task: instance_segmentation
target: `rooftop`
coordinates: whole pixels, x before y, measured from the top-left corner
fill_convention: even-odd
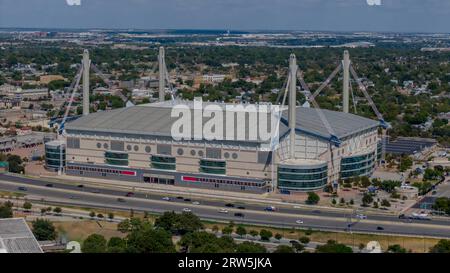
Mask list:
[[[171,117],[172,108],[175,104],[170,101],[128,107],[107,111],[97,112],[70,122],[66,126],[67,131],[74,130],[107,133],[121,133],[171,137],[171,131],[172,125],[179,117]],[[352,114],[327,110],[321,110],[339,139],[368,129],[373,129],[379,126],[379,122]],[[297,130],[315,135],[326,139],[330,139],[331,135],[321,121],[317,109],[311,108],[297,107]],[[288,131],[286,119],[287,115],[287,109],[283,113],[283,119],[286,124],[281,123],[280,128],[280,136]],[[187,106],[193,111],[193,102],[187,102]],[[210,119],[203,117],[203,125]],[[203,108],[208,105],[212,103],[203,103]],[[245,123],[249,127],[248,116]],[[242,124],[239,119],[235,125]],[[224,105],[234,105],[232,104],[221,104]]]
[[[43,253],[42,249],[27,224],[23,218],[12,218],[10,219],[0,219],[0,253]]]

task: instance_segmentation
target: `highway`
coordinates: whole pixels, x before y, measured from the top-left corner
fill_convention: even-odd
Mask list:
[[[108,189],[74,185],[62,183],[48,182],[41,180],[0,174],[0,191],[21,192],[32,198],[39,200],[43,199],[46,204],[54,204],[104,209],[144,211],[156,213],[161,213],[165,211],[172,211],[180,212],[184,209],[189,209],[204,220],[232,221],[239,223],[251,224],[287,228],[308,228],[333,231],[348,231],[349,216],[341,212],[307,209],[309,208],[279,207],[276,212],[270,212],[264,211],[265,204],[235,204],[235,208],[225,207],[226,201],[215,200],[195,200],[185,201],[181,199],[173,198],[169,201],[162,200],[163,195],[136,193],[129,197],[125,196],[128,192],[114,189]],[[450,238],[450,221],[434,219],[430,221],[420,220],[411,221],[399,219],[395,216],[383,215],[369,215],[367,219],[354,223],[351,228],[351,232],[390,234],[438,237]],[[245,217],[237,217],[234,213],[242,213]],[[220,209],[226,209],[228,213],[219,212]],[[193,201],[197,201],[201,204],[192,204]],[[237,209],[241,205],[246,209]],[[25,191],[18,188],[25,187]],[[297,223],[298,219],[304,223]],[[382,231],[377,227],[383,227]],[[353,217],[353,222],[357,221]]]

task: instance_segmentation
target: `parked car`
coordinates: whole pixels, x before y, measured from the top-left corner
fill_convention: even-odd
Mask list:
[[[244,214],[242,213],[235,213],[234,216],[237,217],[244,217]]]

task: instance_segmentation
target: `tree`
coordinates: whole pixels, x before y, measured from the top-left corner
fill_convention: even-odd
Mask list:
[[[255,237],[259,235],[259,232],[255,230],[250,230],[249,233],[252,237]]]
[[[229,236],[217,237],[213,234],[202,231],[197,231],[183,235],[180,241],[180,245],[185,248],[186,251],[190,253],[234,253],[236,250],[236,245],[233,239]]]
[[[114,213],[110,212],[109,214],[108,212],[108,218],[111,222],[114,218]]]
[[[127,245],[125,240],[119,237],[111,237],[108,242],[107,247],[107,252],[112,253],[124,253],[126,250],[126,245]]]
[[[267,249],[262,245],[257,243],[245,241],[245,242],[238,244],[236,248],[236,253],[266,253],[267,251]]]
[[[316,193],[312,192],[308,192],[308,197],[306,203],[309,204],[313,205],[317,204],[320,200],[320,198]]]
[[[373,199],[371,195],[367,193],[364,193],[362,200],[363,206],[367,206],[374,201],[373,200]]]
[[[361,187],[366,188],[370,186],[371,184],[370,180],[367,176],[363,176],[362,178],[361,176],[361,180],[360,183]]]
[[[98,215],[97,213],[97,218],[101,219],[104,218],[103,214],[99,213]]]
[[[400,245],[396,244],[395,245],[391,245],[389,246],[387,251],[390,253],[407,253],[407,250],[406,249],[401,247]]]
[[[25,170],[23,165],[23,161],[21,157],[17,155],[8,155],[7,158],[8,163],[9,167],[9,171],[13,173],[24,173]]]
[[[97,234],[93,234],[89,236],[88,236],[84,241],[81,249],[83,253],[105,253],[107,249],[107,242],[104,236]]]
[[[13,217],[13,213],[12,204],[11,202],[6,202],[2,204],[4,205],[0,205],[0,218],[11,218]]]
[[[53,210],[54,213],[57,214],[61,214],[62,210],[60,207],[55,207]]]
[[[283,238],[281,234],[280,233],[276,233],[274,237],[275,237],[275,239],[279,241]]]
[[[269,241],[272,237],[273,235],[271,231],[263,229],[261,229],[259,233],[259,234],[261,238],[261,240],[265,241]]]
[[[212,230],[215,234],[216,233],[219,231],[219,227],[216,225],[215,224],[212,228]]]
[[[292,241],[291,244],[293,248],[294,248],[297,253],[303,252],[305,248],[306,247],[302,244],[296,241]]]
[[[124,219],[124,220],[120,222],[117,226],[117,230],[123,233],[127,233],[130,229],[130,220],[128,219]],[[94,215],[95,217],[95,212]]]
[[[381,202],[381,206],[386,207],[390,207],[391,206],[390,202],[386,199],[383,199]]]
[[[144,224],[140,229],[136,229],[130,232],[126,237],[127,241],[127,252],[136,253],[175,253],[175,247],[172,241],[171,234],[165,230],[160,228],[154,228],[147,224]]]
[[[299,241],[303,244],[308,244],[310,242],[310,238],[306,236],[303,236],[299,238]]]
[[[25,211],[30,211],[32,207],[32,204],[29,202],[27,201],[23,203],[23,207]]]
[[[191,213],[187,213],[183,212],[182,214],[178,214],[172,211],[173,212],[166,212],[160,217],[155,220],[155,227],[163,229],[175,235],[183,235],[187,233],[197,231],[203,228],[203,225],[200,220],[195,214]]]
[[[442,239],[436,245],[431,248],[430,249],[430,253],[450,253],[450,240]]]
[[[97,214],[93,211],[92,210],[89,214],[89,216],[93,219],[96,215]]]
[[[332,204],[335,205],[337,204],[336,199],[333,198],[332,200]]]
[[[32,222],[32,231],[35,236],[37,240],[41,241],[54,240],[56,239],[57,234],[56,230],[51,221],[44,219],[36,219],[36,220]]]
[[[222,229],[222,234],[224,235],[228,235],[232,234],[233,230],[233,228],[229,226],[227,226]]]
[[[279,245],[274,252],[275,253],[292,253],[296,252],[294,250],[291,246],[285,245]]]
[[[244,226],[240,225],[236,228],[236,234],[237,234],[242,237],[246,235],[247,233],[247,232]]]
[[[340,244],[333,240],[329,240],[326,244],[322,245],[316,247],[316,253],[353,253],[353,252],[352,248],[347,246],[343,244]]]
[[[405,172],[407,170],[412,167],[413,163],[413,160],[408,156],[403,156],[400,161],[399,169],[401,172]]]

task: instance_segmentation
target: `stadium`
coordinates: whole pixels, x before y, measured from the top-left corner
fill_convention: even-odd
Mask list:
[[[371,176],[381,155],[381,147],[378,134],[379,122],[349,113],[297,106],[296,101],[296,79],[289,84],[289,106],[281,106],[279,123],[277,127],[277,145],[250,139],[209,140],[205,139],[188,140],[184,139],[178,140],[173,139],[171,128],[176,120],[171,115],[174,106],[181,104],[193,105],[179,100],[163,101],[88,114],[68,123],[65,127],[65,143],[47,143],[46,148],[54,166],[65,166],[65,174],[70,175],[114,180],[162,184],[207,189],[261,193],[274,191],[288,194],[298,192],[320,190],[329,184],[335,185],[339,179],[344,179],[356,176]],[[249,132],[254,124],[247,118],[238,122],[245,125],[245,131]],[[295,57],[291,58],[291,78],[295,79],[296,69]],[[59,152],[54,150],[63,151],[65,160],[58,156]]]

